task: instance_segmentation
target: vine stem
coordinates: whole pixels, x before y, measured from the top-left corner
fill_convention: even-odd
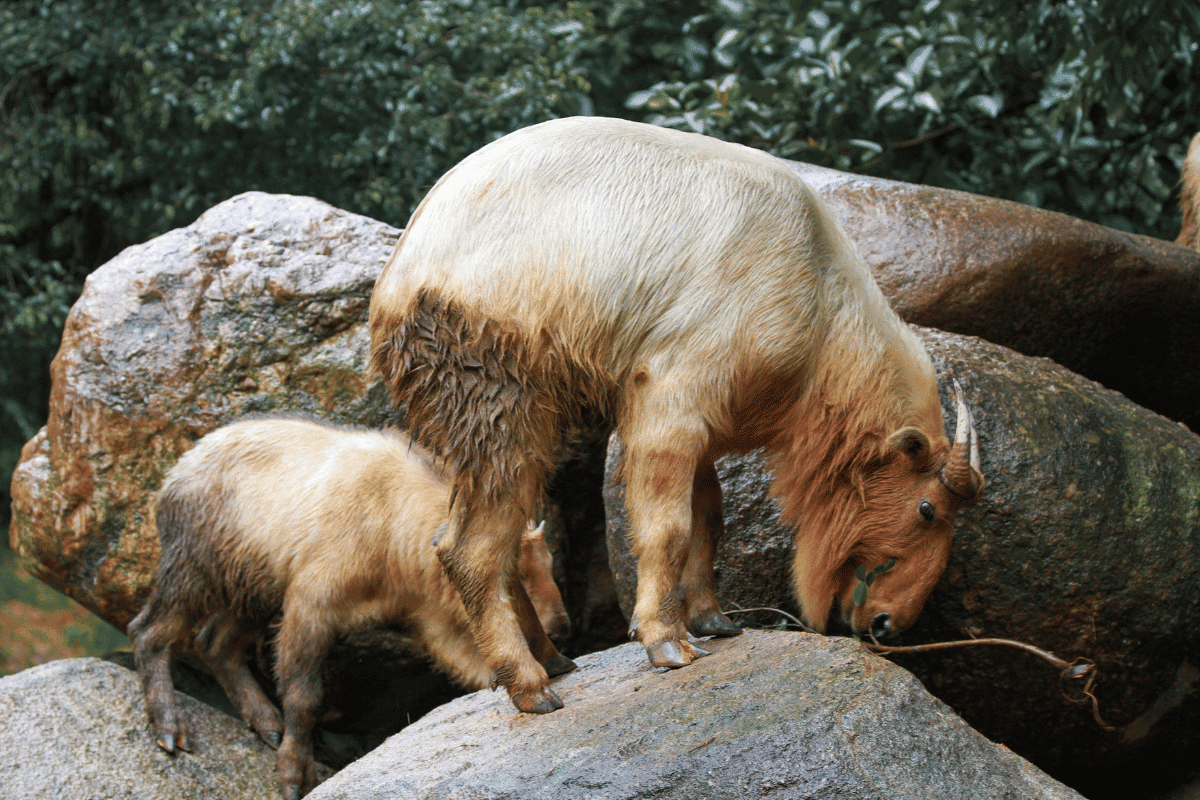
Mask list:
[[[1060,671],[1060,679],[1087,680],[1081,693],[1091,701],[1094,719],[1101,728],[1111,731],[1116,729],[1105,723],[1100,716],[1098,700],[1091,690],[1098,673],[1096,664],[1088,659],[1081,657],[1069,662],[1046,650],[1021,641],[999,638],[973,639],[931,643],[899,647],[882,645],[870,634],[871,642],[860,642],[869,650],[881,655],[914,654],[972,646],[1009,646],[1034,654],[1051,664]],[[779,614],[806,632],[818,633],[793,615],[780,609],[765,607],[744,609],[733,609],[722,612],[726,614],[760,612],[770,612]],[[1071,702],[1086,702],[1086,700],[1072,698],[1064,692],[1064,696]]]

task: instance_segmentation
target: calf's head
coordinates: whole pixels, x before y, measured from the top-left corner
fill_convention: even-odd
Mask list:
[[[836,487],[808,509],[798,541],[793,575],[806,622],[822,633],[836,603],[842,621],[856,633],[881,638],[900,633],[914,623],[948,562],[956,513],[975,500],[983,486],[977,439],[969,411],[957,385],[957,430],[952,447],[939,432],[934,439],[917,428],[903,428],[887,437],[881,457],[858,473],[840,478]]]

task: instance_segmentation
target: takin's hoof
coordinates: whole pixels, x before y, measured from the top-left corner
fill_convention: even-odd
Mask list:
[[[274,749],[278,749],[282,740],[282,736],[281,732],[273,730],[268,730],[259,732],[260,738],[271,747]]]
[[[715,611],[708,614],[697,616],[688,623],[688,630],[695,637],[713,636],[718,637],[731,637],[741,635],[744,630],[733,623],[727,616]]]
[[[156,737],[156,742],[160,748],[169,753],[174,754],[178,750],[186,752],[192,752],[192,749],[185,733],[180,732],[177,734],[167,733],[161,734]]]
[[[511,700],[516,708],[525,713],[547,714],[559,709],[563,708],[563,703],[553,691],[548,688],[535,691],[520,693],[512,696]]]
[[[550,678],[570,672],[577,668],[577,664],[569,658],[559,653],[542,665]]]
[[[687,665],[698,658],[709,655],[709,652],[686,641],[680,642],[668,640],[646,648],[647,655],[653,666],[658,667],[679,668]]]

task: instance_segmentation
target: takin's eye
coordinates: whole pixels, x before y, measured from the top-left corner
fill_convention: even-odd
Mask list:
[[[936,509],[933,503],[926,499],[922,499],[919,504],[918,509],[919,514],[928,522],[932,522],[936,515]]]

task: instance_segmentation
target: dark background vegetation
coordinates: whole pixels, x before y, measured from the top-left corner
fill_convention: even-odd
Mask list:
[[[0,521],[7,529],[9,475],[23,445],[45,421],[49,370],[66,313],[89,273],[123,248],[193,221],[205,209],[244,190],[313,195],[340,207],[400,226],[434,180],[463,156],[506,132],[550,117],[583,114],[622,116],[702,132],[826,166],[1014,199],[1135,232],[1173,239],[1180,220],[1173,194],[1187,142],[1200,127],[1200,4],[1170,0],[595,0],[536,3],[513,0],[197,0],[189,4],[128,0],[9,0],[0,6],[0,373]]]

